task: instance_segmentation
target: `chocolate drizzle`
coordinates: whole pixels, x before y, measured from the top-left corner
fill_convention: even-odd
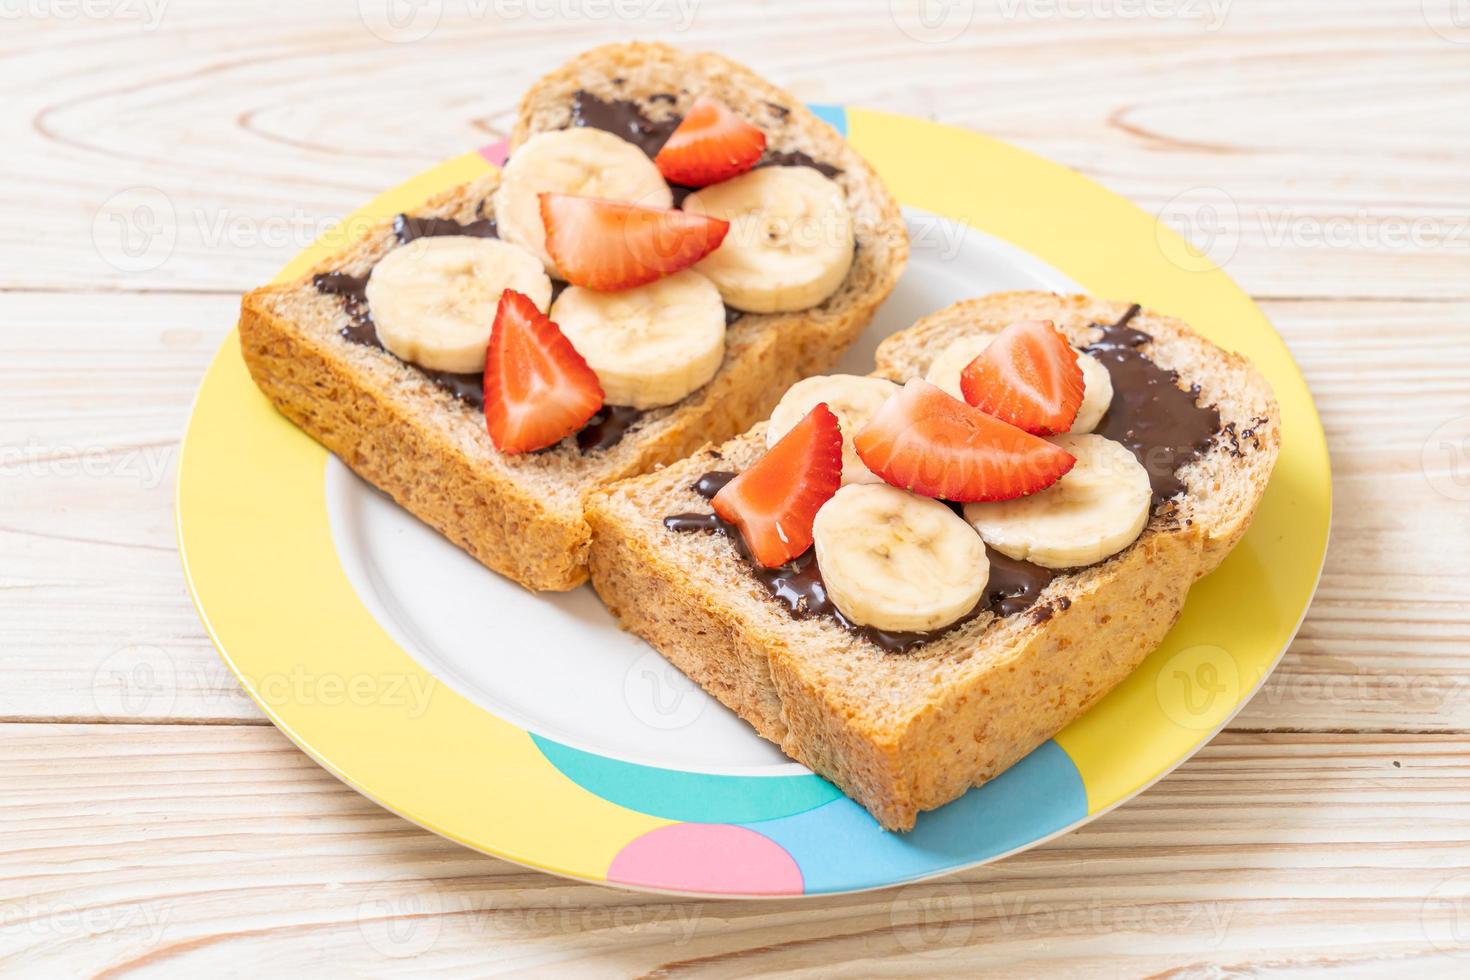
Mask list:
[[[406,244],[418,238],[433,237],[462,236],[484,238],[498,238],[498,228],[495,219],[482,217],[472,222],[462,223],[451,219],[411,216],[400,213],[394,220],[394,234],[400,244]],[[482,201],[480,208],[482,215],[484,206]]]
[[[654,120],[633,100],[605,100],[582,89],[573,95],[571,125],[602,129],[635,144],[653,158],[683,118],[671,109],[678,101],[674,93],[656,93],[647,102],[670,105],[670,115]],[[339,271],[315,275],[312,283],[320,293],[340,297],[349,322],[339,333],[350,342],[383,350],[364,292],[370,275],[356,276]],[[485,202],[480,202],[475,220],[461,222],[451,219],[401,214],[394,219],[393,233],[401,246],[420,238],[454,236],[499,238],[496,219],[485,216]],[[643,411],[623,406],[604,406],[577,435],[577,444],[583,453],[610,449],[643,417]],[[430,381],[477,410],[484,408],[483,376],[436,371],[412,365]],[[842,172],[799,151],[767,154],[756,166],[786,165],[812,167],[830,177]],[[694,188],[671,185],[677,206]],[[734,324],[743,313],[725,305],[726,326]],[[552,301],[567,287],[565,282],[553,281]],[[789,111],[772,104],[772,110]]]
[[[320,293],[341,297],[349,322],[339,333],[350,342],[385,351],[377,332],[364,292],[370,275],[356,276],[340,272],[316,274],[312,283]],[[498,238],[494,218],[482,218],[466,223],[445,219],[399,214],[394,221],[394,235],[403,245],[418,238],[456,236]],[[604,406],[577,434],[577,446],[584,453],[608,449],[615,446],[644,413],[638,409],[622,406]],[[483,375],[479,373],[458,373],[439,371],[412,365],[431,382],[476,410],[482,410],[484,405]]]
[[[313,279],[313,285],[320,292],[341,297],[350,323],[341,329],[340,335],[350,342],[381,350],[385,350],[378,336],[365,295],[368,276],[359,277],[337,272],[317,274]],[[465,374],[433,370],[413,365],[419,371],[434,384],[477,410],[484,407],[483,374]]]
[[[611,133],[638,146],[650,157],[655,156],[682,120],[680,115],[673,113],[664,118],[655,120],[646,115],[635,101],[627,100],[604,100],[585,90],[579,90],[573,94],[571,125],[575,127],[590,127]],[[674,103],[673,94],[668,94],[665,102]],[[659,100],[658,95],[649,100]]]
[[[1155,510],[1186,489],[1177,470],[1202,457],[1221,430],[1220,415],[1214,407],[1197,405],[1200,387],[1180,388],[1178,372],[1159,367],[1138,349],[1153,340],[1152,336],[1128,325],[1141,309],[1135,304],[1113,325],[1092,324],[1103,332],[1101,338],[1085,350],[1108,368],[1114,391],[1113,400],[1094,432],[1129,447],[1148,473],[1151,485]]]
[[[641,409],[625,406],[610,406],[604,405],[576,435],[578,446],[583,453],[609,449],[618,444],[629,429],[639,421],[645,413]]]
[[[1113,400],[1095,432],[1128,446],[1149,473],[1156,510],[1186,489],[1176,471],[1203,456],[1221,431],[1219,413],[1213,406],[1198,406],[1199,387],[1180,388],[1178,373],[1160,367],[1138,350],[1154,338],[1128,325],[1140,310],[1135,304],[1113,325],[1095,324],[1103,336],[1086,350],[1108,368],[1114,389]],[[991,571],[984,595],[969,613],[942,629],[926,632],[893,632],[855,624],[845,618],[829,598],[812,548],[786,565],[767,570],[753,562],[737,529],[714,514],[683,513],[665,517],[664,526],[679,532],[713,531],[727,536],[765,590],[797,620],[826,615],[843,628],[868,639],[886,653],[904,653],[961,626],[987,611],[1003,618],[1032,608],[1047,585],[1068,570],[1055,571],[1029,562],[1012,559],[986,546]],[[737,474],[715,470],[702,476],[692,488],[708,500]],[[1043,623],[1072,604],[1065,595],[1033,610],[1034,622]]]
[[[816,170],[828,178],[832,178],[842,173],[842,169],[828,163],[818,161],[802,151],[768,151],[754,167],[757,168],[775,166],[809,167]]]
[[[664,519],[664,527],[677,532],[713,531],[727,537],[765,591],[797,620],[826,615],[845,630],[863,637],[887,653],[904,653],[960,627],[986,612],[1005,617],[1029,608],[1057,573],[1027,562],[1010,559],[987,547],[991,575],[984,594],[971,610],[955,622],[934,631],[893,631],[857,624],[847,619],[830,599],[812,548],[790,562],[772,569],[755,564],[738,530],[715,514],[691,513],[674,514]],[[725,471],[712,471],[701,476],[691,488],[708,500],[738,474]]]

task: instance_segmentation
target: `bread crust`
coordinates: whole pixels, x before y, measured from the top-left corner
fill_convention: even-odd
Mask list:
[[[663,515],[708,507],[689,486],[710,468],[742,469],[764,451],[764,426],[661,471],[622,482],[593,495],[588,510],[594,533],[590,562],[593,585],[624,627],[639,635],[793,758],[834,782],[890,830],[911,830],[919,812],[940,806],[1003,771],[1076,718],[1123,679],[1158,645],[1181,612],[1190,584],[1217,564],[1244,532],[1266,486],[1279,447],[1279,414],[1269,388],[1244,359],[1208,344],[1179,321],[1144,310],[1133,323],[1156,338],[1145,352],[1202,389],[1202,399],[1219,407],[1224,422],[1255,424],[1241,454],[1221,442],[1180,472],[1189,492],[1171,515],[1155,516],[1137,542],[1107,561],[1054,579],[1031,609],[1003,619],[985,615],[908,654],[887,655],[824,618],[797,620],[766,596],[728,542],[716,535],[675,533],[662,528]],[[941,310],[884,342],[878,350],[879,374],[898,380],[921,375],[937,352],[965,330],[996,329],[1018,318],[1049,318],[1081,345],[1096,338],[1090,322],[1115,322],[1128,305],[1042,293],[1010,293],[970,300]]]
[[[348,321],[337,298],[317,293],[311,277],[327,270],[363,275],[394,243],[386,221],[297,281],[255,290],[243,298],[239,330],[242,352],[253,379],[281,412],[362,476],[484,564],[532,590],[569,590],[586,581],[591,532],[583,512],[586,496],[601,485],[681,458],[708,442],[728,439],[767,414],[790,383],[832,367],[891,291],[907,260],[908,246],[901,212],[875,173],[837,134],[786,93],[719,55],[686,53],[665,45],[617,44],[591,50],[534,84],[523,99],[511,138],[512,149],[536,132],[569,124],[572,92],[581,87],[611,97],[646,101],[659,92],[677,92],[679,111],[694,99],[691,90],[714,90],[742,112],[775,103],[788,109],[779,119],[756,116],[775,148],[799,148],[844,170],[838,177],[856,217],[858,252],[848,277],[835,295],[813,310],[787,314],[742,316],[728,331],[726,358],[713,381],[675,406],[653,411],[613,449],[585,455],[566,443],[544,453],[506,458],[491,446],[482,417],[385,352],[349,343],[337,334]],[[494,174],[431,198],[413,214],[468,220],[486,215],[500,175]]]

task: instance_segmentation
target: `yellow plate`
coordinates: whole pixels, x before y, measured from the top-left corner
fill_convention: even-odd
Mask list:
[[[1254,304],[1229,278],[1156,218],[1064,167],[978,134],[896,115],[827,107],[820,110],[878,170],[923,228],[927,212],[962,230],[1013,279],[1134,301],[1184,319],[1220,346],[1247,355],[1270,381],[1281,404],[1283,443],[1278,467],[1249,534],[1218,571],[1195,585],[1179,625],[1137,671],[1092,710],[1006,774],[922,819],[912,835],[888,835],[825,782],[793,765],[737,768],[663,764],[541,730],[423,666],[432,659],[384,626],[343,564],[342,530],[332,528],[328,454],[273,411],[249,380],[232,334],[204,378],[183,444],[177,498],[180,546],[191,591],[220,653],[273,722],[324,767],[370,798],[423,826],[488,854],[579,879],[685,894],[718,895],[828,894],[901,883],[989,860],[1056,835],[1125,800],[1184,760],[1238,711],[1278,660],[1305,614],[1320,571],[1330,520],[1330,470],[1323,432],[1307,387],[1284,345]],[[492,147],[448,162],[374,201],[347,220],[349,228],[409,210],[431,194],[486,172],[502,148]],[[494,590],[510,616],[566,615],[565,599],[514,595]],[[922,248],[887,315],[927,294],[911,285],[926,275]],[[341,244],[328,236],[282,271],[289,279],[332,253]],[[500,581],[476,565],[464,574],[491,591]],[[608,622],[596,645],[620,643]]]

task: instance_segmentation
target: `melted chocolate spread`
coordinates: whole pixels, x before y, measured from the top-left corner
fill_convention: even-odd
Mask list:
[[[605,100],[585,90],[579,90],[573,96],[572,127],[586,126],[607,131],[637,145],[650,157],[655,156],[682,120],[682,116],[672,112],[666,117],[655,119],[646,114],[638,103],[630,100]],[[843,173],[842,169],[818,160],[801,151],[772,151],[768,150],[754,168],[773,166],[809,166],[830,178]],[[675,206],[681,206],[684,200],[695,188],[671,184]],[[664,102],[673,105],[677,100],[672,93],[659,93],[648,98],[650,103]],[[787,108],[766,103],[781,118],[790,113]]]
[[[605,100],[580,89],[573,97],[572,125],[606,130],[638,146],[649,156],[654,157],[683,118],[676,114],[656,120],[646,115],[635,101]],[[370,275],[355,276],[337,271],[315,275],[313,283],[319,292],[340,297],[350,322],[340,333],[348,341],[383,350],[364,292]],[[394,235],[400,245],[425,237],[461,236],[499,238],[495,218],[484,216],[484,201],[475,220],[468,222],[400,214],[394,220]],[[576,436],[582,452],[604,450],[615,446],[644,413],[629,406],[604,406]],[[477,410],[484,408],[483,376],[430,370],[413,365],[432,382]],[[842,171],[798,151],[767,154],[756,166],[784,165],[813,167],[831,178]],[[674,104],[678,99],[671,93],[657,93],[647,101]],[[725,314],[727,327],[739,319],[742,313],[726,305]],[[694,189],[672,185],[677,205]],[[567,285],[563,282],[553,281],[553,301]],[[790,111],[775,105],[772,110]]]
[[[665,517],[664,526],[674,531],[711,531],[726,535],[768,594],[798,620],[824,615],[835,620],[839,626],[872,642],[886,653],[904,653],[964,624],[987,611],[1003,617],[1029,608],[1057,573],[1032,563],[1010,559],[987,547],[990,575],[985,594],[966,615],[937,631],[890,631],[854,623],[846,618],[830,599],[812,548],[776,569],[755,564],[738,530],[714,514],[686,513]],[[699,478],[691,489],[708,500],[738,474],[725,471],[712,471]]]
[[[1180,388],[1178,373],[1160,367],[1138,350],[1152,339],[1151,335],[1127,326],[1140,310],[1135,304],[1113,325],[1093,324],[1104,332],[1101,338],[1085,350],[1108,368],[1114,389],[1113,401],[1094,432],[1129,447],[1148,473],[1156,512],[1169,500],[1186,489],[1177,472],[1187,464],[1201,458],[1221,429],[1219,413],[1214,407],[1197,405],[1200,387]]]
[[[370,275],[354,276],[339,271],[315,275],[313,283],[318,292],[341,297],[350,323],[339,332],[348,341],[385,351],[378,335],[364,294]],[[399,214],[394,221],[394,236],[401,245],[419,238],[454,236],[497,238],[498,232],[494,218],[478,218],[470,222]],[[622,406],[604,406],[577,435],[578,448],[585,453],[614,447],[644,413],[639,410]],[[412,365],[433,383],[477,410],[484,409],[483,375],[479,373],[466,374],[438,371]],[[562,287],[565,283],[554,283],[553,296]]]
[[[1202,456],[1221,429],[1217,409],[1196,404],[1200,388],[1180,389],[1177,373],[1159,367],[1137,350],[1153,337],[1128,325],[1140,310],[1135,304],[1114,325],[1092,324],[1104,332],[1100,341],[1086,349],[1109,369],[1115,397],[1095,432],[1126,445],[1147,469],[1154,492],[1155,512],[1185,489],[1175,471]],[[737,529],[714,514],[684,513],[665,517],[664,526],[676,532],[712,531],[727,536],[765,590],[797,619],[828,615],[844,629],[865,637],[886,653],[904,653],[961,626],[987,611],[1003,618],[1029,609],[1052,579],[1066,573],[1008,557],[986,546],[991,571],[984,596],[968,614],[939,630],[920,632],[887,631],[851,623],[830,601],[812,548],[788,564],[772,569],[759,566],[752,559]],[[692,488],[708,500],[738,474],[715,470],[702,476]],[[1038,624],[1070,606],[1070,598],[1062,597],[1031,612]]]

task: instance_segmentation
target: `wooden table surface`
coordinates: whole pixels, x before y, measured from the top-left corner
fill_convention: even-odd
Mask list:
[[[1466,975],[1470,961],[1470,16],[1463,0],[932,0],[922,18],[910,1],[428,0],[386,19],[385,0],[0,0],[0,668],[0,974],[365,973],[805,974],[1214,975],[1347,969],[1358,975]],[[466,851],[386,813],[321,771],[266,722],[219,661],[186,595],[174,544],[172,468],[193,393],[246,288],[265,280],[336,216],[437,161],[504,134],[519,92],[539,74],[592,43],[640,36],[720,49],[806,98],[889,109],[982,130],[1070,165],[1197,236],[1258,301],[1293,349],[1319,402],[1334,460],[1335,523],[1319,595],[1279,670],[1228,730],[1154,789],[1073,834],[986,868],[899,890],[821,900],[729,903],[658,899],[560,880]]]

